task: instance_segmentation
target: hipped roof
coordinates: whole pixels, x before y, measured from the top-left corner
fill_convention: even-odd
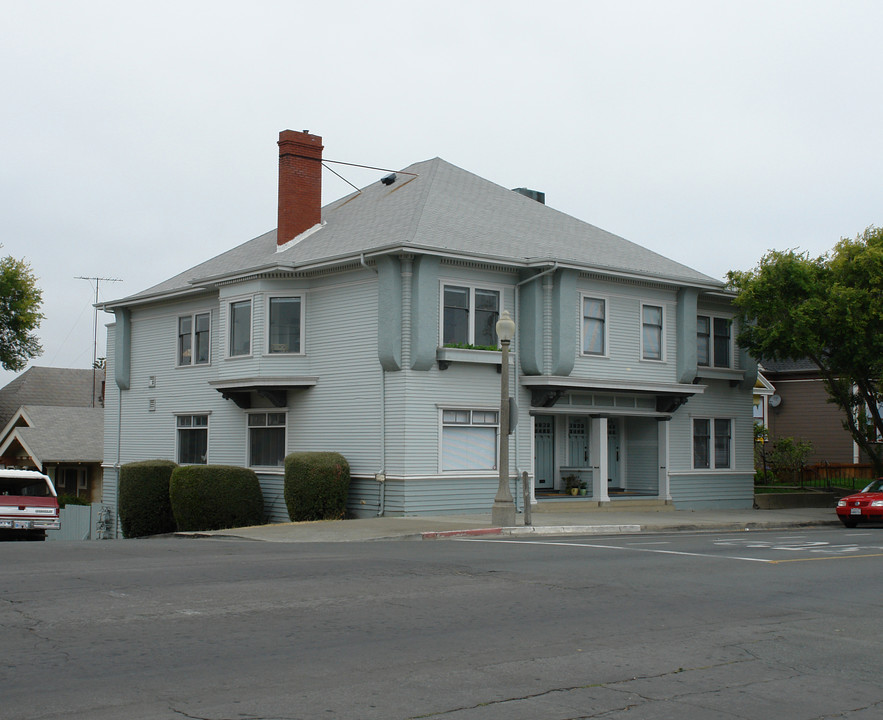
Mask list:
[[[378,182],[322,208],[322,226],[301,235],[282,249],[277,249],[275,230],[255,238],[135,295],[105,304],[106,308],[179,293],[229,277],[272,269],[301,271],[402,249],[485,261],[520,267],[543,267],[555,262],[578,269],[720,291],[724,283],[645,248],[480,177],[436,157],[404,168],[390,186]]]

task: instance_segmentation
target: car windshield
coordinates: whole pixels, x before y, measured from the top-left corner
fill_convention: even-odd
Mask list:
[[[866,486],[861,492],[883,492],[883,478],[872,481],[868,486]]]
[[[43,478],[28,478],[6,477],[0,476],[0,495],[15,496],[47,497],[51,495],[48,484]]]

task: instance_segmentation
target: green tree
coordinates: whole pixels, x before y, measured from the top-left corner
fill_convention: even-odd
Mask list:
[[[36,279],[27,263],[9,256],[0,259],[0,364],[5,370],[18,371],[24,368],[28,360],[41,354],[42,350],[38,338],[33,332],[38,328],[43,317],[40,311],[42,299],[42,291],[37,287]]]
[[[854,239],[842,239],[830,253],[816,258],[794,251],[772,251],[766,254],[754,270],[728,272],[729,286],[738,293],[735,299],[740,329],[738,342],[755,357],[780,360],[808,358],[818,366],[829,397],[844,413],[844,426],[872,461],[877,476],[883,474],[883,445],[877,441],[883,434],[883,421],[880,414],[880,383],[883,378],[883,229],[870,227]]]

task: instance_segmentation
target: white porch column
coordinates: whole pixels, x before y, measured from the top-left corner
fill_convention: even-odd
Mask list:
[[[658,421],[658,456],[659,466],[658,487],[659,497],[667,501],[671,501],[669,465],[669,435],[670,421]]]
[[[608,487],[608,422],[606,417],[596,418],[592,417],[591,422],[591,455],[593,472],[592,477],[592,499],[601,502],[609,502]]]

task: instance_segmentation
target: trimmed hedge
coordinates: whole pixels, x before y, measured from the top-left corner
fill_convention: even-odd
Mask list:
[[[345,517],[350,480],[350,470],[348,462],[341,454],[332,452],[302,452],[289,454],[285,459],[284,496],[290,519],[294,521],[341,519]]]
[[[203,531],[263,524],[264,518],[263,496],[257,475],[250,469],[233,466],[215,465],[190,465],[176,468],[172,474],[170,485],[170,498],[175,520],[179,531]]]
[[[124,464],[120,467],[119,478],[119,517],[124,537],[131,538],[170,533],[177,529],[170,502],[169,485],[171,475],[177,464],[169,460],[148,460]]]

